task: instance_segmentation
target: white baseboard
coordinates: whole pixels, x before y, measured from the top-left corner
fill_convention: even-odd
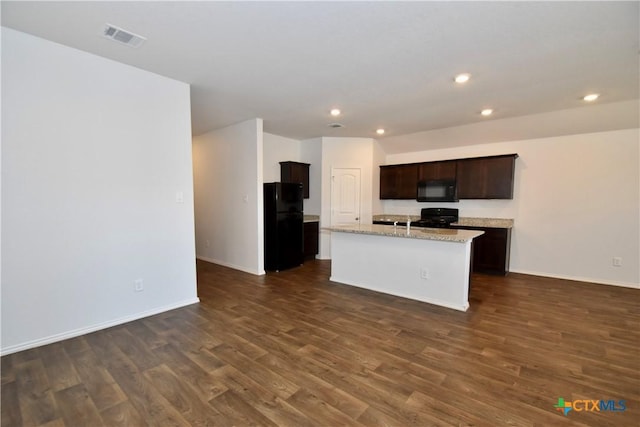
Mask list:
[[[630,288],[636,289],[640,289],[640,283],[623,282],[598,279],[563,275],[559,275],[551,274],[543,272],[538,272],[525,270],[511,269],[510,272],[529,275],[553,278],[567,280],[597,284]]]
[[[196,256],[197,259],[227,267],[241,271],[255,275],[262,275],[266,274],[264,270],[260,271],[256,270],[252,270],[245,267],[219,260],[205,257],[201,256]]]
[[[199,298],[192,299],[142,312],[101,323],[65,332],[34,340],[0,349],[0,356],[2,356],[37,347],[72,338],[115,326],[161,313],[200,302]]]

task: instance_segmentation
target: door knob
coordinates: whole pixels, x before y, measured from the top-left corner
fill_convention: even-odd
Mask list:
[[[359,217],[356,217],[355,220],[358,221],[359,219]]]

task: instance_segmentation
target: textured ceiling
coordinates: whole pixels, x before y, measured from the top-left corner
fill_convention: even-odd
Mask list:
[[[592,92],[602,93],[599,105],[639,99],[639,2],[20,2],[2,1],[2,25],[191,84],[193,135],[256,117],[264,118],[264,131],[296,139],[324,136],[348,136],[384,138],[475,123],[583,107],[582,95]],[[99,36],[106,22],[147,37],[147,43],[135,50]],[[457,87],[451,80],[459,72],[472,73],[471,82]],[[327,113],[334,105],[342,109],[343,116],[334,120]],[[486,106],[496,110],[491,118],[483,118],[477,113]],[[346,127],[332,130],[327,124],[338,120]],[[388,129],[383,137],[374,135],[378,126]]]

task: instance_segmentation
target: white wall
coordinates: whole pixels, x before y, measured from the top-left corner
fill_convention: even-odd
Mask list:
[[[625,130],[488,144],[392,155],[387,155],[386,164],[404,163],[501,154],[517,153],[514,200],[464,200],[459,203],[437,205],[460,208],[460,216],[515,218],[511,250],[511,271],[640,288],[640,135],[638,129]],[[382,210],[375,213],[417,214],[428,204],[411,201],[382,201]],[[611,266],[614,255],[623,258],[623,267]]]
[[[320,215],[322,198],[321,192],[322,190],[322,138],[313,139],[301,141],[300,152],[301,162],[310,163],[309,177],[310,197],[304,201],[304,214]]]
[[[192,183],[189,85],[12,30],[2,28],[2,284],[2,353],[8,353],[78,335],[198,301],[196,293]],[[135,279],[144,280],[144,292],[134,292]],[[176,203],[178,191],[183,195],[184,203]]]
[[[263,182],[277,182],[281,181],[281,174],[280,161],[300,161],[300,141],[280,136],[267,133],[263,133]]]
[[[313,147],[320,147],[322,144],[308,144],[301,141],[267,133],[263,133],[264,137],[263,182],[277,182],[281,181],[281,172],[280,161],[296,161],[310,164],[309,171],[310,178],[309,187],[310,197],[303,200],[303,209],[305,215],[311,214],[315,215],[319,215],[320,209],[320,183],[319,179],[321,168],[321,154],[314,155],[314,152],[321,153],[321,150],[314,151]]]
[[[331,225],[331,176],[333,168],[361,168],[361,211],[360,220],[363,224],[372,222],[373,166],[375,140],[368,138],[350,138],[322,137],[322,143],[321,200],[319,253],[318,258],[327,259],[331,258],[330,249],[330,232],[322,230],[322,227],[327,227]]]
[[[372,181],[372,213],[384,213],[384,201],[380,200],[380,165],[385,164],[386,160],[386,155],[381,145],[376,141],[373,145]]]
[[[253,119],[193,138],[193,160],[195,195],[196,254],[198,258],[254,274],[264,274],[263,203],[263,119]]]
[[[406,135],[386,137],[380,142],[387,155],[447,148],[468,146],[471,140],[475,144],[483,144],[534,139],[539,139],[583,133],[591,133],[636,128],[640,125],[640,103],[636,99],[627,101],[590,103],[579,107],[508,118],[493,118],[470,124],[419,132]]]

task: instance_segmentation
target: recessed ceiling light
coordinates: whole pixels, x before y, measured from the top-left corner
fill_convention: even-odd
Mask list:
[[[463,73],[455,76],[454,81],[457,83],[465,83],[470,79],[471,75],[467,73]]]
[[[376,130],[376,133],[379,135],[383,135],[385,133],[385,129],[381,128],[380,128]]]
[[[480,114],[483,116],[490,116],[493,112],[493,110],[491,109],[483,109]]]
[[[598,100],[599,94],[589,94],[583,97],[583,100],[589,102],[595,101],[597,98]]]
[[[330,110],[330,115],[335,117],[340,115],[341,113],[340,109],[335,108]]]

